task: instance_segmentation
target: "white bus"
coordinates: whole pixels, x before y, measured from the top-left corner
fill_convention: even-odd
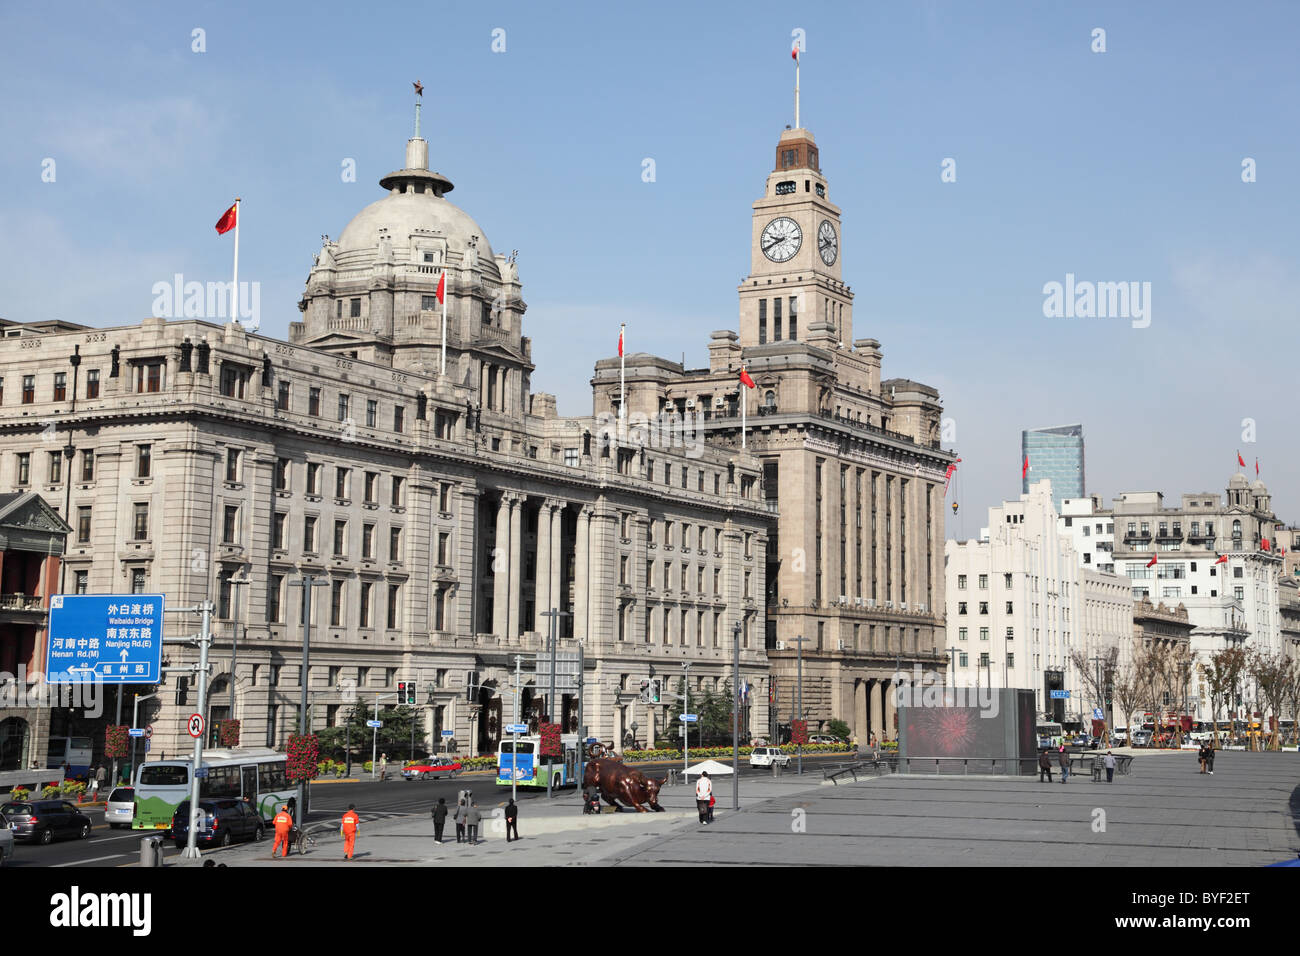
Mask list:
[[[62,768],[65,762],[71,766],[67,776],[73,778],[87,778],[93,757],[92,741],[90,737],[51,737],[49,742],[46,768]]]
[[[264,820],[270,821],[281,805],[289,804],[292,812],[296,805],[296,784],[286,777],[286,755],[267,748],[205,748],[203,764],[207,775],[200,778],[200,798],[247,798]],[[132,828],[138,830],[164,830],[169,828],[177,806],[190,798],[192,758],[145,762],[137,770],[135,776],[135,805]]]

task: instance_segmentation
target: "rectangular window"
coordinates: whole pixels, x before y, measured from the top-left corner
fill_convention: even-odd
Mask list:
[[[238,543],[238,523],[239,507],[236,505],[228,505],[224,507],[223,520],[223,543]]]
[[[778,297],[773,299],[773,341],[782,341],[782,299]]]
[[[758,302],[758,340],[759,344],[766,344],[767,340],[767,299],[760,299]]]
[[[446,532],[440,532],[438,536],[437,561],[438,565],[443,566],[449,566],[451,562],[450,547],[450,534]],[[394,560],[396,560],[397,547],[394,547]],[[397,542],[395,536],[394,541],[394,546]],[[396,534],[398,529],[393,529]]]
[[[1012,573],[1004,573],[1004,588],[1012,588],[1012,580],[1013,576]]]
[[[361,316],[361,298],[352,298],[350,301],[350,317],[357,318]]]
[[[363,628],[370,627],[371,604],[373,584],[370,582],[362,582],[360,586],[359,619],[359,626]]]
[[[304,519],[304,542],[303,549],[305,553],[312,554],[316,552],[316,537],[317,517],[313,516],[306,516]]]
[[[399,625],[399,616],[398,612],[399,604],[399,593],[400,585],[394,584],[390,584],[388,590],[387,623],[387,628],[397,628]]]
[[[988,590],[988,574],[980,574],[978,577],[978,586],[980,590]]]
[[[66,372],[57,372],[54,376],[54,380],[53,401],[65,401],[67,392],[66,383]]]
[[[336,519],[334,523],[333,552],[335,556],[343,556],[346,551],[346,536],[347,522],[343,519]]]
[[[566,467],[578,467],[579,463],[579,449],[575,447],[564,449],[564,453],[563,462]]]
[[[83,595],[88,593],[88,571],[80,570],[75,572],[75,578],[74,593]]]
[[[131,593],[136,594],[143,594],[146,590],[146,574],[144,568],[134,568],[131,572]]]
[[[404,422],[405,410],[403,406],[394,406],[393,431],[401,434],[404,430]]]
[[[959,574],[957,580],[957,590],[966,590],[967,586],[967,576],[964,574]]]
[[[77,534],[77,539],[78,543],[89,543],[91,534],[91,507],[87,506],[78,507]]]
[[[330,620],[331,626],[341,626],[342,618],[342,611],[344,596],[344,589],[345,581],[336,579],[331,581],[331,603]]]
[[[62,481],[62,467],[63,461],[62,452],[59,451],[49,452],[49,483],[56,484]]]
[[[233,449],[228,449],[226,457],[226,481],[234,483],[239,481],[239,467],[240,451]]]
[[[320,409],[321,389],[318,387],[310,387],[309,392],[308,415],[315,417],[320,417]]]
[[[788,330],[788,339],[793,341],[797,339],[797,306],[798,298],[792,295],[789,299]]]
[[[287,513],[281,512],[276,512],[273,517],[273,525],[272,546],[274,550],[283,551],[286,547],[286,531]]]
[[[985,627],[980,627],[980,641],[988,641],[989,637],[989,628]]]
[[[362,557],[368,559],[374,559],[374,538],[375,526],[372,524],[363,524],[362,551]]]
[[[227,397],[244,398],[244,389],[247,378],[247,371],[239,367],[223,363],[221,368],[220,387],[220,394]],[[150,391],[157,391],[151,387]]]
[[[307,472],[306,493],[309,495],[320,495],[320,479],[321,471],[323,466],[315,463],[307,463]]]
[[[376,427],[377,413],[377,401],[373,399],[368,399],[366,411],[366,426],[372,428]]]
[[[1009,614],[1013,614],[1013,602],[1008,600],[1005,604],[1005,613]]]
[[[366,472],[364,480],[364,502],[368,504],[373,504],[377,503],[376,497],[377,493],[378,473],[372,472]]]
[[[30,404],[34,403],[35,379],[35,375],[24,375],[22,381],[22,404]]]
[[[24,486],[30,483],[30,464],[31,454],[26,452],[17,454],[17,485]]]
[[[349,417],[349,407],[350,398],[348,394],[344,393],[340,393],[338,397],[338,416],[337,420],[344,423]]]
[[[268,623],[282,623],[282,616],[281,594],[284,580],[283,575],[271,574],[268,579],[266,617]]]
[[[86,392],[86,399],[92,399],[99,397],[100,383],[100,373],[98,369],[93,369],[88,371],[87,375]]]
[[[959,641],[966,641],[968,638],[968,628],[964,627],[960,627],[958,630]]]
[[[286,381],[281,380],[278,384],[277,402],[276,406],[277,410],[284,411],[288,411],[290,402],[290,383]]]
[[[347,499],[349,469],[340,467],[336,467],[335,497],[339,499]]]
[[[451,510],[451,495],[453,486],[449,483],[441,483],[439,491],[439,512],[445,514],[449,514]]]
[[[290,484],[290,459],[286,458],[278,458],[276,463],[275,472],[275,489],[278,491],[288,491]]]
[[[963,652],[958,655],[959,662],[959,666],[964,668],[968,666],[968,654],[965,652]]]
[[[134,514],[133,535],[135,541],[143,541],[148,539],[149,535],[149,505],[146,503],[136,503],[134,506]]]
[[[1014,627],[1008,626],[1006,629],[1006,633],[1005,635],[1007,640],[1014,640]]]
[[[151,445],[137,445],[136,477],[141,479],[151,477]]]
[[[399,508],[404,506],[404,479],[393,475],[392,479],[390,503],[392,508]]]

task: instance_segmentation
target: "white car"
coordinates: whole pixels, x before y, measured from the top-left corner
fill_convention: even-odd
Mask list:
[[[13,856],[14,850],[14,832],[8,821],[3,814],[0,814],[0,866],[2,866]]]
[[[107,800],[105,814],[105,820],[111,828],[130,828],[134,815],[134,787],[116,787],[111,792]]]
[[[751,767],[769,767],[775,764],[779,764],[783,767],[788,766],[790,762],[790,756],[781,752],[778,747],[754,747],[750,755],[749,762]]]

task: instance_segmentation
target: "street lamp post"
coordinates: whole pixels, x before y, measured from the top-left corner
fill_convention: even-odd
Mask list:
[[[739,762],[739,730],[740,668],[739,649],[742,626],[738,620],[733,627],[733,671],[734,675],[733,692],[733,795],[733,810],[739,810],[738,794]]]
[[[798,713],[797,720],[805,721],[802,704],[802,645],[807,639],[801,635],[791,641],[796,644],[797,656],[797,681],[796,704]],[[797,742],[797,774],[802,775],[803,769],[802,765],[803,747],[802,742]],[[792,733],[793,731],[793,718],[792,720]]]
[[[299,736],[305,736],[308,731],[308,678],[309,674],[312,592],[313,587],[329,587],[329,582],[313,574],[307,573],[298,581],[291,581],[290,586],[303,587],[303,629],[302,660],[300,672]],[[300,780],[298,785],[297,804],[298,820],[299,824],[305,824],[307,817],[308,788],[305,780]]]
[[[252,581],[245,573],[245,567],[241,561],[238,573],[244,576],[237,578],[233,576],[229,579],[229,584],[235,588],[232,621],[232,653],[229,678],[230,685],[229,692],[229,719],[235,719],[235,689],[237,654],[238,641],[242,625],[240,617],[240,598],[242,586],[250,585]]]

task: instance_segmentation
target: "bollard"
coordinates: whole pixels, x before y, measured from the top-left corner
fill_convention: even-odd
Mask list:
[[[772,776],[776,778],[781,776],[783,768],[780,762],[774,760],[772,764]]]
[[[162,836],[152,835],[142,838],[140,848],[140,867],[161,867],[163,863]]]

